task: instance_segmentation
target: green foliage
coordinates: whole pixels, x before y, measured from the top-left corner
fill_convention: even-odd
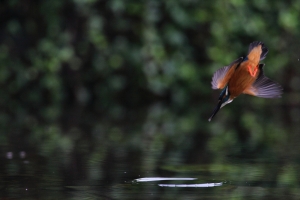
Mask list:
[[[208,1],[186,0],[167,1],[149,0],[144,1],[128,0],[69,0],[65,1],[57,0],[31,1],[13,0],[0,2],[0,108],[0,152],[17,151],[26,151],[32,156],[27,159],[31,162],[23,169],[21,163],[6,161],[0,169],[6,174],[14,176],[24,171],[31,176],[35,176],[38,183],[42,182],[48,187],[47,180],[53,178],[57,185],[64,186],[83,177],[96,186],[101,179],[105,184],[115,177],[117,181],[123,180],[123,175],[111,173],[119,170],[120,165],[132,170],[148,176],[154,176],[157,169],[189,172],[190,166],[176,167],[183,163],[196,163],[191,170],[204,172],[202,162],[209,173],[237,180],[241,177],[258,182],[261,174],[267,174],[270,166],[256,165],[251,166],[227,164],[228,157],[253,156],[257,159],[282,164],[283,170],[274,170],[274,183],[284,187],[298,185],[299,176],[296,164],[299,160],[299,107],[299,71],[300,1],[242,0],[225,0]],[[218,91],[211,91],[210,80],[215,71],[247,53],[249,43],[256,40],[263,41],[270,50],[264,62],[266,75],[283,85],[284,91],[283,98],[274,100],[243,96],[221,110],[217,117],[209,124],[207,119],[217,100]],[[236,189],[231,195],[244,194],[243,189]],[[262,197],[269,193],[256,188]],[[115,187],[116,192],[123,189]],[[0,181],[1,189],[5,185]]]
[[[46,99],[30,93],[40,94],[49,93],[48,101],[55,106],[63,106],[71,101],[77,104],[79,89],[84,87],[88,97],[85,104],[102,101],[105,106],[114,99],[135,98],[139,104],[158,95],[165,99],[170,95],[170,100],[185,106],[195,98],[202,98],[210,92],[209,79],[215,70],[229,63],[237,57],[245,54],[249,43],[254,40],[263,40],[270,49],[270,56],[266,59],[267,71],[273,73],[284,70],[284,66],[292,66],[296,64],[289,49],[295,49],[298,44],[294,41],[299,33],[299,4],[296,0],[291,4],[269,1],[254,1],[248,2],[239,0],[210,2],[196,1],[170,1],[166,2],[152,1],[139,2],[114,0],[106,1],[44,1],[36,5],[28,5],[28,8],[19,14],[7,17],[3,25],[0,51],[1,55],[0,61],[2,66],[0,80],[8,89],[2,95],[8,102],[11,94],[26,94],[24,101],[33,99],[43,105]],[[14,13],[18,11],[22,4],[20,0],[7,4],[2,2],[2,6]],[[145,90],[154,96],[135,95],[134,93],[141,90]],[[34,90],[30,85],[35,85]]]

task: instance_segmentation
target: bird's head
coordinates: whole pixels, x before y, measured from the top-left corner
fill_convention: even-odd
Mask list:
[[[228,88],[228,86],[226,86],[222,91],[219,97],[219,99],[218,103],[211,116],[208,120],[208,121],[212,121],[210,120],[216,115],[219,110],[227,104],[232,102],[234,100],[230,98],[230,94]]]

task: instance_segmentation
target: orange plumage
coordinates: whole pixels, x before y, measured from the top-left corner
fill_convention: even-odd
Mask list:
[[[212,115],[209,119],[209,122],[218,111],[221,108],[232,101],[236,97],[243,93],[260,97],[265,98],[273,98],[280,97],[282,90],[281,86],[264,76],[263,72],[263,68],[264,64],[258,63],[265,58],[268,50],[262,42],[254,42],[250,44],[248,54],[245,58],[242,57],[236,60],[228,66],[226,66],[218,70],[214,75],[212,79],[212,89],[223,89],[220,95],[218,104]]]

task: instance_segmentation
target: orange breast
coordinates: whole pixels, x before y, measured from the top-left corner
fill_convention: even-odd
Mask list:
[[[228,87],[230,94],[231,99],[232,99],[243,93],[244,90],[253,84],[253,83],[256,79],[258,75],[258,70],[254,70],[257,69],[257,65],[255,66],[254,67],[254,63],[246,61],[246,62],[241,63],[241,65],[236,70],[232,76],[228,83]],[[249,67],[251,71],[252,70],[253,71],[249,72]]]

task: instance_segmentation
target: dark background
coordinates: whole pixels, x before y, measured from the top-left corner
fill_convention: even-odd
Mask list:
[[[44,196],[43,190],[51,188],[62,196],[70,185],[113,185],[144,176],[174,175],[176,166],[185,164],[181,169],[197,171],[204,165],[220,164],[225,170],[217,171],[217,175],[232,180],[253,170],[262,176],[249,178],[254,182],[271,181],[264,184],[271,186],[299,186],[300,134],[298,124],[300,120],[299,94],[300,82],[299,74],[300,56],[300,0],[283,1],[261,0],[248,1],[240,0],[221,0],[211,1],[189,0],[164,1],[154,0],[140,1],[104,0],[12,0],[0,2],[0,162],[0,191],[3,197],[21,197],[25,188],[32,188],[29,197],[40,198]],[[211,77],[215,71],[247,53],[249,43],[262,40],[269,49],[265,64],[265,74],[283,86],[284,93],[281,99],[264,99],[243,95],[221,110],[211,123],[207,121],[217,101],[219,92],[211,89]],[[273,193],[258,193],[262,198],[273,197],[279,194],[295,194],[295,189],[288,187]],[[107,196],[114,195],[125,189],[99,190]],[[231,165],[233,157],[240,164]],[[256,194],[255,188],[251,188],[251,194]],[[251,165],[251,159],[258,165]],[[211,175],[216,171],[207,171]]]

